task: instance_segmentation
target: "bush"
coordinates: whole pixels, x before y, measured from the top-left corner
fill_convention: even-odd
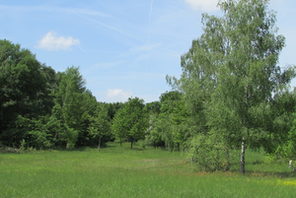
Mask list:
[[[190,145],[190,149],[189,151],[192,162],[196,163],[199,169],[203,171],[211,172],[216,171],[225,171],[229,170],[230,166],[231,154],[230,150],[226,144],[222,136],[215,134],[209,134],[205,135],[201,134],[197,134],[191,141]]]
[[[30,130],[32,131],[28,131],[26,137],[27,135],[28,143],[27,141],[26,146],[33,147],[37,149],[42,149],[49,148],[53,145],[52,144],[49,139],[49,135],[45,132],[40,130]]]
[[[278,147],[276,151],[275,150],[275,155],[279,158],[291,159],[295,160],[296,158],[296,131],[290,131],[288,135],[288,141],[287,141],[283,144],[279,146]]]
[[[78,135],[78,131],[70,127],[66,126],[66,133],[65,131],[66,137],[65,136],[66,142],[66,148],[68,149],[72,149],[74,148],[77,141]]]

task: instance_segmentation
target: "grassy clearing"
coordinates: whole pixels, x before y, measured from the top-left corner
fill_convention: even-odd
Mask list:
[[[116,197],[227,197],[295,197],[296,181],[294,177],[279,177],[282,176],[287,176],[288,169],[286,163],[274,162],[267,157],[263,157],[260,153],[251,152],[247,155],[249,162],[246,168],[251,171],[245,176],[241,176],[235,172],[221,173],[211,173],[211,174],[194,171],[194,166],[186,160],[186,156],[181,153],[173,153],[161,150],[148,149],[144,150],[130,150],[126,144],[123,148],[113,145],[99,151],[95,149],[88,149],[76,151],[41,151],[29,153],[17,154],[0,154],[0,198],[12,198],[16,197],[23,198],[65,198]]]

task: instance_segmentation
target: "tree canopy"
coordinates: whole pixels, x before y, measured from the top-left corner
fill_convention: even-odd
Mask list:
[[[112,125],[112,129],[115,136],[119,141],[119,142],[123,142],[125,140],[129,141],[131,144],[131,148],[133,147],[133,143],[141,139],[144,139],[147,126],[147,118],[146,114],[144,110],[145,104],[144,106],[144,101],[139,99],[140,98],[130,98],[126,104],[120,109],[118,111],[115,115]]]
[[[192,115],[195,119],[199,132],[213,133],[222,134],[227,144],[236,147],[242,142],[242,155],[244,155],[245,142],[252,146],[265,146],[262,139],[269,139],[274,132],[272,124],[269,119],[273,103],[275,96],[287,91],[290,80],[293,78],[294,74],[293,68],[283,71],[278,64],[279,55],[285,44],[283,35],[277,35],[277,29],[275,25],[276,18],[274,13],[268,9],[268,0],[227,0],[218,3],[224,15],[220,17],[204,14],[202,19],[204,33],[196,40],[192,41],[192,46],[188,53],[182,56],[181,65],[183,72],[179,80],[175,80],[175,84],[185,95],[186,101],[192,111]],[[241,171],[245,172],[243,166]]]

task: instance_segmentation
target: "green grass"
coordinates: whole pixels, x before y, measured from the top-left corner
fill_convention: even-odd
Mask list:
[[[210,173],[196,172],[194,166],[186,160],[186,156],[182,153],[151,149],[141,150],[138,149],[130,150],[127,144],[122,148],[113,144],[99,151],[95,149],[88,149],[76,151],[40,151],[20,154],[4,153],[0,154],[0,198],[12,198],[16,197],[21,198],[74,198],[79,197],[83,198],[102,197],[171,197],[276,197],[295,197],[296,189],[296,179],[292,177],[286,177],[288,171],[287,164],[283,162],[274,162],[269,158],[257,152],[251,152],[247,153],[247,160],[249,161],[246,167],[249,171],[246,176],[242,176],[234,171],[239,167],[235,166],[233,172],[221,173]]]

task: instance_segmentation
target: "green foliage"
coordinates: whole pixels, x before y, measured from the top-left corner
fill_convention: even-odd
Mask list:
[[[68,148],[72,148],[77,145],[79,134],[80,136],[80,142],[84,141],[83,137],[87,132],[88,126],[89,124],[88,119],[88,115],[92,115],[96,105],[96,100],[91,94],[84,86],[84,81],[78,69],[74,67],[70,67],[63,73],[59,73],[59,81],[58,86],[54,93],[54,99],[53,116],[61,122],[62,130],[59,135],[65,142],[64,146]]]
[[[277,147],[276,153],[279,157],[283,157],[284,158],[296,160],[296,114],[295,112],[292,116],[293,120],[292,126],[288,134],[287,139],[286,141]]]
[[[127,122],[126,119],[126,118],[129,114],[127,113],[126,108],[122,107],[124,108],[121,109],[116,113],[112,123],[111,129],[112,127],[112,132],[115,137],[120,143],[121,145],[126,139],[126,135],[128,131],[129,127]]]
[[[231,158],[232,156],[231,150],[228,145],[224,139],[222,135],[219,135],[215,133],[214,134],[210,134],[206,135],[200,134],[197,135],[191,140],[189,153],[191,160],[197,164],[199,169],[205,171],[226,171],[230,169],[230,164],[232,160]]]
[[[131,149],[132,147],[134,142],[135,142],[141,139],[144,139],[146,129],[148,124],[147,115],[144,110],[145,105],[143,101],[138,98],[130,98],[126,104],[120,109],[117,112],[114,118],[112,125],[112,130],[114,135],[119,141],[121,143],[126,140],[130,142],[131,142]]]
[[[89,117],[94,115],[97,104],[96,100],[89,91],[85,89],[83,80],[78,68],[70,67],[65,72],[56,74],[52,69],[41,65],[36,61],[37,66],[34,69],[40,72],[40,77],[28,75],[25,77],[33,81],[25,80],[20,76],[11,76],[16,82],[23,81],[32,83],[27,85],[17,85],[10,90],[16,94],[20,93],[24,95],[17,95],[18,100],[24,97],[28,102],[17,101],[13,107],[4,102],[1,107],[1,115],[5,113],[1,122],[1,126],[8,129],[2,129],[1,139],[3,143],[10,146],[19,147],[22,140],[25,140],[26,146],[41,149],[55,147],[73,148],[76,146],[89,145],[88,129],[90,122]],[[39,85],[43,90],[35,90],[28,87]],[[22,50],[18,53],[22,52],[33,59],[34,57],[27,51]],[[11,101],[14,98],[7,93],[0,93],[8,97]],[[5,91],[10,84],[3,86],[1,91]],[[36,96],[26,97],[27,91]],[[25,70],[21,72],[33,73],[37,71]],[[18,90],[18,86],[24,88],[24,90]],[[11,67],[5,65],[4,70]],[[5,110],[12,110],[11,114]],[[3,119],[10,119],[10,122],[3,120]],[[18,66],[12,65],[11,69]],[[19,45],[15,48],[19,51]],[[18,57],[21,59],[27,57]],[[15,47],[13,44],[11,48]]]
[[[59,116],[59,120],[60,119],[70,127],[79,128],[83,112],[82,109],[83,94],[85,91],[84,82],[77,68],[71,67],[66,70],[65,72],[60,74],[60,78],[58,87],[55,92],[55,101],[54,114]]]
[[[34,148],[39,149],[44,149],[52,147],[52,141],[51,135],[47,127],[46,121],[49,117],[40,117],[36,119],[30,119],[20,116],[19,116],[16,121],[18,130],[22,130],[24,134],[24,138],[21,143],[20,147]]]
[[[146,104],[145,107],[145,111],[150,114],[159,114],[160,112],[160,102],[156,101],[155,102],[151,102]]]
[[[89,136],[88,129],[91,122],[90,118],[94,116],[96,112],[97,106],[98,105],[96,99],[92,94],[90,91],[87,91],[82,94],[81,106],[82,116],[81,114],[80,124],[77,129],[78,131],[78,135],[77,139],[76,146],[85,146],[92,145],[92,141],[90,137]]]
[[[112,120],[117,112],[117,111],[123,107],[123,103],[122,103],[116,102],[118,103],[110,103],[106,104],[108,108],[108,116],[109,120]]]
[[[149,126],[147,130],[147,133],[145,137],[145,141],[147,145],[150,145],[154,147],[163,147],[166,145],[163,138],[162,132],[162,128],[159,127],[163,125],[162,124],[158,117],[158,115],[150,115],[149,118]]]
[[[279,54],[285,45],[283,36],[277,34],[275,23],[276,19],[274,13],[268,10],[268,1],[254,0],[226,0],[218,3],[224,15],[220,17],[204,14],[202,19],[204,33],[198,39],[193,41],[191,49],[181,59],[182,74],[180,79],[168,78],[170,83],[184,93],[185,101],[191,115],[196,133],[212,133],[216,134],[213,138],[222,136],[229,147],[238,148],[240,142],[247,141],[248,147],[257,148],[263,146],[270,151],[275,147],[271,140],[286,136],[289,126],[282,125],[282,131],[276,131],[273,121],[276,116],[280,120],[287,117],[286,110],[281,109],[277,116],[273,106],[278,95],[288,90],[288,84],[295,75],[293,67],[283,71],[278,65]]]
[[[159,114],[156,110],[157,113],[150,117],[150,126],[146,138],[147,142],[154,146],[163,146],[163,145],[172,151],[175,150],[180,150],[184,143],[190,135],[190,130],[188,126],[188,116],[183,98],[183,96],[180,92],[173,91],[162,94],[160,98],[160,105]]]
[[[279,94],[275,96],[275,98],[273,106],[272,122],[273,130],[273,135],[271,139],[272,144],[268,144],[271,146],[266,148],[266,150],[271,153],[276,151],[276,153],[280,158],[279,154],[283,157],[287,157],[290,155],[288,154],[287,153],[287,149],[283,149],[286,148],[288,144],[289,145],[288,141],[290,141],[291,131],[293,131],[293,125],[294,125],[295,128],[295,123],[293,124],[294,121],[295,117],[296,98],[296,94],[295,90],[294,92],[285,91],[285,92]]]
[[[106,143],[104,141],[108,140],[107,137],[108,139],[111,135],[111,127],[110,122],[108,119],[108,112],[106,107],[102,106],[101,108],[98,108],[97,113],[94,115],[95,116],[90,118],[90,124],[88,129],[90,137],[96,140],[98,148],[100,148],[102,144],[102,143]]]
[[[48,114],[51,110],[52,105],[52,98],[51,93],[55,85],[55,72],[50,68],[40,64],[29,50],[21,49],[19,45],[16,45],[6,40],[0,40],[0,140],[5,144],[9,146],[18,146],[23,138],[24,133],[21,131],[16,129],[16,121],[18,116],[22,116],[32,118]]]
[[[20,145],[18,145],[19,148],[23,147],[24,148],[30,148],[43,149],[50,148],[53,144],[53,140],[52,135],[50,132],[50,128],[48,127],[47,120],[50,119],[46,116],[42,116],[33,119],[21,116],[18,116],[15,125],[14,131],[17,131],[18,134],[22,134],[23,139],[20,141]]]
[[[38,149],[50,148],[52,145],[50,141],[49,142],[48,134],[43,131],[39,130],[31,130],[33,131],[28,131],[26,135],[27,136],[26,140],[27,139],[31,140],[25,144],[30,147],[31,146]]]
[[[61,134],[63,134],[63,138],[66,142],[66,148],[69,149],[73,149],[75,147],[78,135],[79,132],[73,128],[69,127],[70,126],[65,125],[64,132]]]

